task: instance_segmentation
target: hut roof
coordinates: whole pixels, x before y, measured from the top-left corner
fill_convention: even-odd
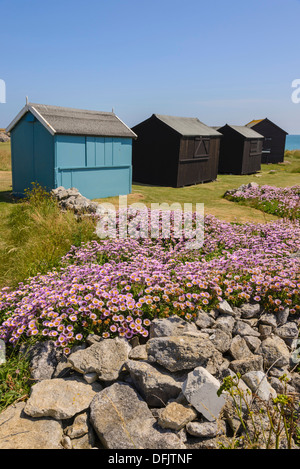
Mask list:
[[[268,119],[269,118],[263,118],[265,119],[253,120],[247,124],[246,123],[246,127],[251,128],[260,123],[264,121],[269,121],[267,122],[274,126],[282,132],[288,135],[288,133],[281,128],[276,124]]]
[[[93,111],[70,108],[48,105],[31,103],[27,103],[25,106],[7,128],[9,132],[27,112],[31,112],[45,127],[52,135],[57,134],[118,137],[122,137],[137,138],[136,134],[112,112]]]
[[[166,124],[177,132],[183,136],[191,136],[189,137],[196,136],[194,137],[201,136],[221,136],[221,134],[213,128],[208,126],[203,123],[197,118],[182,117],[154,114],[155,117]]]
[[[231,128],[240,134],[244,137],[250,139],[263,139],[264,137],[260,134],[252,129],[246,126],[230,125],[227,124],[225,125]]]

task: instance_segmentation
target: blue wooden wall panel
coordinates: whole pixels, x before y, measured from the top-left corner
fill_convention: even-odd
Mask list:
[[[96,166],[96,144],[95,137],[86,137],[86,166],[88,167],[92,167]]]
[[[123,138],[119,138],[121,139],[117,139],[114,141],[113,152],[113,161],[114,165],[131,165],[132,161],[132,141],[129,139]]]
[[[131,192],[132,178],[132,169],[131,165],[132,155],[132,140],[124,138],[92,137],[56,136],[56,148],[57,186],[61,185],[65,187],[75,187],[84,195],[89,198],[98,198],[129,194]]]
[[[54,187],[54,173],[53,164],[54,160],[53,141],[52,135],[28,112],[12,130],[11,135],[12,159],[13,187],[13,193],[17,195],[24,195],[24,191],[31,188],[34,182],[38,183],[42,186],[49,190]]]
[[[33,124],[26,121],[26,114],[20,121],[17,126],[13,128],[11,132],[12,160],[13,184],[13,193],[16,195],[22,195],[25,189],[31,188],[31,184],[34,180],[33,146]]]
[[[95,138],[96,152],[96,166],[104,166],[105,164],[105,138],[103,137],[97,137]]]
[[[53,137],[46,129],[42,124],[36,120],[33,125],[34,127],[34,169],[35,179],[40,185],[48,190],[54,189],[54,141]]]
[[[58,168],[67,167],[77,167],[86,165],[86,138],[83,136],[75,136],[61,135],[57,135],[56,138],[57,145],[56,156],[57,161],[56,162]]]
[[[60,171],[60,183],[65,187],[75,187],[85,196],[91,199],[122,195],[128,195],[131,191],[131,166],[127,167],[80,168],[76,169],[74,168],[66,169]]]
[[[66,188],[69,188],[74,187],[72,183],[72,170],[68,170],[70,171],[63,171],[59,173],[60,175],[58,186],[62,186]]]
[[[104,141],[105,149],[105,166],[112,166],[113,164],[113,139],[111,138],[105,138],[105,143]]]

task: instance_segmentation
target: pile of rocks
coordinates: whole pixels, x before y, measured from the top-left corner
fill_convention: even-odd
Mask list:
[[[246,304],[240,308],[232,308],[225,300],[217,310],[199,313],[195,323],[190,323],[176,316],[154,320],[150,327],[149,339],[143,344],[128,341],[122,338],[104,339],[91,334],[84,345],[75,348],[67,358],[57,351],[51,341],[39,343],[26,352],[30,354],[32,378],[35,382],[27,402],[19,402],[11,406],[0,414],[0,448],[71,448],[144,449],[197,449],[220,448],[219,443],[228,444],[234,432],[244,431],[235,415],[231,398],[226,392],[218,395],[218,391],[225,377],[241,375],[239,387],[250,400],[254,399],[261,405],[285,391],[280,377],[285,373],[289,379],[288,392],[298,394],[300,390],[300,375],[294,371],[296,365],[299,318],[289,314],[288,308],[276,315],[263,311],[259,305]],[[282,446],[287,445],[283,437]]]
[[[84,214],[90,215],[96,213],[99,205],[98,203],[92,201],[84,196],[75,188],[71,188],[67,189],[60,185],[58,188],[52,190],[51,193],[56,199],[59,205],[62,210],[73,210],[75,214],[81,215]]]
[[[5,142],[9,142],[10,140],[10,136],[5,132],[0,131],[0,141],[1,143]]]
[[[250,189],[255,189],[259,187],[259,184],[255,182],[251,182],[247,184],[242,184],[239,188],[226,191],[224,195],[224,197],[231,196],[233,196],[235,193],[247,191],[245,190]]]

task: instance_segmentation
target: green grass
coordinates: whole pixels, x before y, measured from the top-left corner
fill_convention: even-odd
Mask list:
[[[25,400],[29,397],[32,381],[30,375],[30,365],[29,360],[16,352],[12,350],[8,350],[7,353],[6,362],[0,365],[0,413],[11,404],[18,401]]]
[[[0,142],[0,171],[11,171],[11,159],[10,142]]]
[[[165,202],[170,204],[174,202],[185,203],[204,203],[205,214],[211,214],[222,220],[229,221],[234,221],[242,223],[247,221],[260,222],[268,222],[277,218],[272,215],[263,213],[253,207],[247,207],[238,205],[223,198],[224,193],[228,190],[238,188],[241,184],[245,184],[254,181],[261,185],[266,184],[273,185],[279,187],[293,186],[300,183],[300,179],[298,174],[300,169],[300,158],[292,156],[287,156],[285,164],[269,165],[263,165],[259,174],[242,176],[236,175],[218,175],[217,180],[213,182],[181,188],[162,187],[147,185],[143,185],[133,184],[132,193],[128,197],[128,204],[135,202],[139,202],[144,204],[149,207],[153,203],[160,203]],[[108,202],[118,206],[118,197],[103,199],[96,199],[100,202]]]
[[[14,203],[2,208],[0,234],[0,288],[6,286],[15,286],[25,279],[38,273],[45,273],[59,265],[61,257],[66,254],[73,245],[78,246],[83,242],[94,238],[95,223],[90,219],[77,220],[72,212],[62,213],[54,199],[48,195],[40,188],[36,188],[30,194],[29,198],[19,203]]]

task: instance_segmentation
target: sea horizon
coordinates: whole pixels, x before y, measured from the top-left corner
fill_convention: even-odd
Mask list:
[[[296,134],[291,134],[293,135],[287,135],[286,140],[285,150],[300,150],[300,135]]]

